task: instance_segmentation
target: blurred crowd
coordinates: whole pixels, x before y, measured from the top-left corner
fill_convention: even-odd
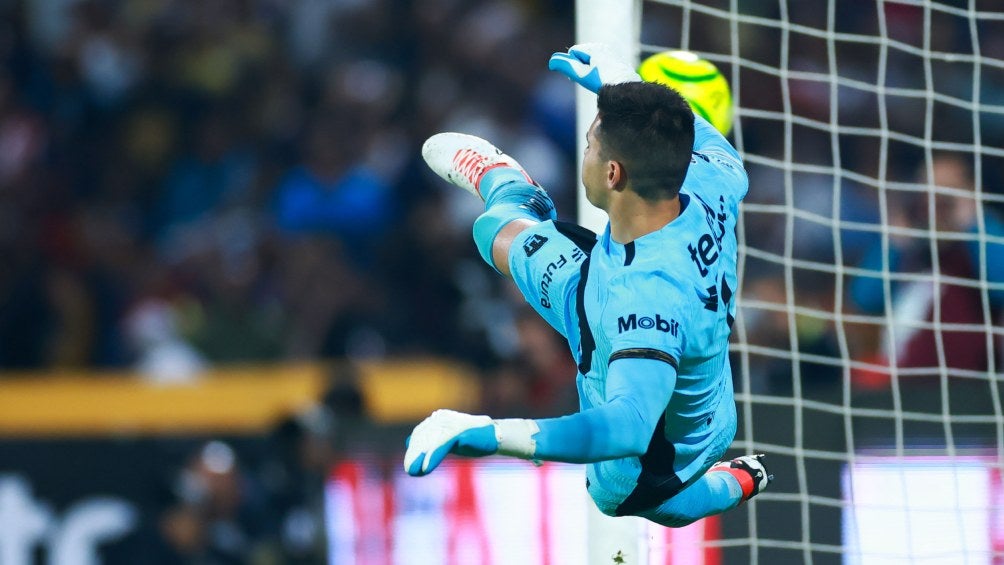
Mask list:
[[[419,147],[428,134],[454,128],[489,137],[524,160],[571,214],[574,180],[573,85],[546,72],[548,53],[572,42],[573,13],[563,3],[431,0],[374,2],[242,0],[42,0],[0,3],[0,257],[0,369],[137,367],[156,380],[185,379],[207,364],[298,359],[423,354],[452,356],[482,367],[513,356],[519,346],[513,295],[478,260],[468,232],[478,204],[446,190],[420,162]]]
[[[561,341],[526,309],[516,291],[479,261],[468,233],[480,204],[437,181],[420,160],[419,149],[427,135],[449,129],[487,137],[522,162],[552,194],[563,217],[574,215],[575,170],[574,87],[545,68],[548,55],[575,42],[573,4],[554,0],[0,0],[0,369],[137,368],[154,380],[184,380],[209,364],[319,358],[363,358],[426,354],[456,358],[484,370],[489,408],[529,411],[575,406],[568,383],[574,369]],[[843,0],[833,22],[811,2],[791,2],[783,15],[775,4],[742,3],[744,13],[773,21],[781,18],[820,32],[785,34],[780,27],[746,21],[735,44],[724,21],[695,10],[684,35],[680,8],[659,3],[647,9],[642,28],[642,47],[683,46],[709,55],[735,84],[740,115],[733,136],[746,158],[752,184],[742,231],[749,249],[741,291],[743,339],[765,351],[799,351],[839,359],[846,347],[857,359],[881,359],[879,324],[836,324],[834,311],[883,317],[895,304],[885,285],[858,285],[856,278],[875,279],[883,267],[881,226],[893,226],[893,248],[912,239],[919,250],[901,269],[920,273],[939,266],[942,243],[931,229],[994,234],[1003,170],[998,153],[973,154],[972,146],[1004,146],[1004,123],[999,112],[973,113],[972,100],[999,109],[1004,97],[1004,72],[987,63],[974,91],[973,65],[940,54],[973,54],[998,63],[1004,56],[1004,33],[949,12],[935,12],[925,33],[925,12],[918,6]],[[754,354],[748,367],[753,388],[781,391],[791,388],[792,364],[788,357]],[[978,249],[957,266],[959,277],[997,282],[996,268],[982,276]],[[965,318],[957,323],[989,325],[979,288]],[[826,40],[828,25],[837,33],[887,36],[893,43]],[[842,374],[840,366],[808,363],[803,372],[823,380]],[[927,197],[937,191],[940,199],[966,200],[951,216]],[[938,178],[939,159],[955,162],[959,170]]]

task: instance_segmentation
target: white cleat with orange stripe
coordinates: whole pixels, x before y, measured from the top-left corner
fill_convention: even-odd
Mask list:
[[[446,132],[434,135],[427,139],[422,148],[422,156],[432,170],[447,181],[468,191],[484,200],[485,198],[478,188],[481,180],[488,171],[500,167],[509,167],[519,170],[530,184],[535,184],[519,163],[486,140],[475,136],[452,132]]]

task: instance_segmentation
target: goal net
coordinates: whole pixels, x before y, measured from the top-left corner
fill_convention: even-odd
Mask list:
[[[1004,489],[1001,478],[1004,427],[998,359],[1004,290],[1004,7],[998,1],[842,0],[741,2],[737,0],[647,0],[642,2],[578,0],[578,41],[604,41],[635,59],[672,47],[693,50],[717,64],[732,85],[736,114],[731,139],[744,158],[751,182],[739,223],[740,259],[739,315],[733,329],[733,364],[740,414],[735,453],[765,452],[776,483],[750,504],[722,516],[714,534],[686,542],[712,548],[725,563],[995,563],[1004,561]],[[580,125],[591,119],[596,105],[580,92]],[[580,209],[580,220],[594,226],[603,220],[589,209]],[[649,550],[648,563],[670,561]]]

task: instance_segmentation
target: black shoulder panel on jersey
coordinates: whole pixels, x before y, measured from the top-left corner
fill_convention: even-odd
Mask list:
[[[616,351],[609,358],[608,364],[618,359],[630,358],[643,359],[649,359],[662,361],[671,365],[674,369],[678,369],[678,360],[671,355],[660,350],[649,348],[630,348]]]
[[[593,232],[577,224],[561,221],[553,221],[557,231],[569,239],[581,250],[586,254],[586,258],[582,263],[580,269],[580,279],[578,285],[576,297],[576,308],[580,339],[580,353],[578,367],[579,371],[583,374],[587,373],[591,366],[592,355],[595,349],[595,342],[589,326],[585,311],[585,289],[588,277],[589,263],[589,255],[596,243],[597,235]]]
[[[557,231],[572,241],[578,248],[582,250],[588,255],[594,246],[597,240],[597,235],[593,232],[577,224],[568,222],[555,220],[554,225]]]

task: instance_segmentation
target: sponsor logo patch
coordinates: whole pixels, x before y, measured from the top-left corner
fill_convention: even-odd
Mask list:
[[[522,246],[527,257],[530,257],[542,248],[544,244],[548,241],[548,238],[535,234],[530,237]]]
[[[675,319],[666,319],[657,314],[653,316],[639,316],[635,313],[630,315],[618,317],[618,333],[640,329],[655,329],[661,332],[677,336],[679,324]]]

